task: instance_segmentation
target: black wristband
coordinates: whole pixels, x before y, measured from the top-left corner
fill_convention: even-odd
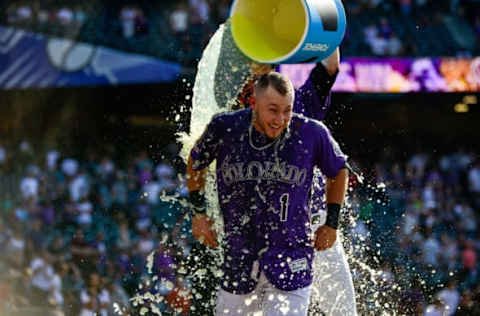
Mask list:
[[[189,192],[189,199],[191,206],[192,204],[192,209],[193,213],[198,214],[202,214],[206,213],[205,200],[205,196],[197,190],[198,191],[193,191]]]
[[[338,229],[340,212],[341,207],[340,204],[334,203],[328,203],[327,206],[327,215],[325,225],[330,227],[334,229]]]

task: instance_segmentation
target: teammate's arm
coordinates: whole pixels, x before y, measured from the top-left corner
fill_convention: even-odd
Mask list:
[[[330,105],[330,91],[336,79],[338,73],[340,62],[340,53],[338,47],[330,56],[320,62],[318,62],[311,72],[307,80],[296,92],[294,112],[299,113],[311,118],[322,121]]]
[[[187,183],[190,199],[192,206],[192,234],[196,240],[210,247],[217,247],[218,243],[217,244],[216,232],[212,229],[213,222],[209,220],[205,212],[205,204],[204,191],[206,180],[206,169],[198,170],[193,170],[193,158],[189,156],[187,167]]]
[[[348,169],[342,168],[334,178],[327,178],[326,184],[327,219],[326,224],[318,228],[315,234],[315,248],[318,250],[325,250],[331,248],[336,240],[336,235],[340,210],[343,204],[347,190],[348,182]]]
[[[337,72],[339,70],[340,60],[340,52],[338,46],[333,53],[330,56],[323,60],[321,62],[327,71],[330,76],[334,76]]]

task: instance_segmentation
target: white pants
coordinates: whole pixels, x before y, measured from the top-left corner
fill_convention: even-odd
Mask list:
[[[312,285],[295,291],[281,291],[272,286],[262,273],[256,289],[251,293],[244,295],[234,295],[220,289],[217,298],[216,316],[225,315],[269,316],[278,315],[307,315],[308,307],[310,300],[327,316],[357,316],[355,293],[352,278],[341,240],[342,236],[338,232],[337,240],[332,248],[322,251],[315,251],[314,268],[314,279]]]
[[[342,237],[340,233],[337,233],[337,239],[333,247],[324,251],[320,251],[316,252],[314,262],[314,277],[312,289],[312,295],[311,299],[313,304],[319,307],[326,316],[357,316],[355,293],[352,278],[341,240]]]
[[[234,315],[249,316],[275,316],[292,315],[305,316],[307,315],[311,291],[311,286],[292,291],[283,291],[276,288],[270,283],[262,273],[256,288],[253,292],[245,295],[235,295],[220,289],[217,296],[216,311],[216,316],[230,316]]]

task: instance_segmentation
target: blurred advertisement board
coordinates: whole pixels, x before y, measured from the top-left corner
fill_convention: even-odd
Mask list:
[[[156,59],[152,57],[124,52],[100,46],[96,46],[67,39],[55,38],[32,33],[17,29],[0,26],[0,89],[16,89],[79,86],[106,85],[171,82],[177,79],[182,70],[182,66],[173,62]]]
[[[345,58],[341,63],[339,74],[333,87],[333,91],[338,92],[365,93],[397,93],[420,92],[480,92],[480,57],[466,59],[452,58]],[[296,65],[280,65],[280,72],[286,74],[292,81],[295,87],[302,86],[315,64],[298,64]]]

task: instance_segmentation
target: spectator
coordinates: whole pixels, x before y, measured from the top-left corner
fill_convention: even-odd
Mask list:
[[[74,15],[72,10],[69,8],[65,6],[62,6],[57,12],[57,19],[61,26],[69,26],[73,23],[74,19]]]
[[[117,247],[121,250],[128,250],[132,247],[133,243],[130,230],[129,231],[128,222],[124,220],[120,222],[119,229],[119,235],[117,241]]]
[[[176,36],[183,39],[187,30],[188,26],[189,18],[189,13],[184,3],[181,2],[176,5],[175,9],[171,12],[170,17],[170,26],[175,36]]]
[[[110,295],[110,299],[112,303],[107,305],[108,311],[108,315],[113,315],[117,314],[114,307],[115,302],[121,307],[121,310],[128,314],[130,310],[130,300],[129,296],[116,278],[115,280],[106,280],[106,289]]]
[[[460,298],[460,294],[457,288],[457,284],[456,280],[453,279],[448,282],[447,287],[443,289],[437,294],[437,298],[443,302],[444,305],[445,303],[446,309],[446,316],[450,316],[454,314],[455,314],[456,311],[459,304]]]
[[[121,170],[117,170],[115,174],[115,180],[112,187],[111,191],[112,203],[116,205],[116,207],[121,208],[125,207],[127,203],[128,199],[128,189],[126,181],[126,175]]]
[[[63,308],[65,302],[63,294],[62,277],[62,264],[58,262],[53,263],[54,271],[54,276],[53,274],[50,290],[48,296],[48,300],[51,305],[56,306]]]
[[[24,201],[31,199],[35,201],[38,200],[39,182],[39,181],[35,175],[34,172],[30,171],[26,177],[22,179],[20,185],[20,190]]]
[[[49,22],[50,16],[49,12],[46,9],[39,7],[37,11],[37,20],[40,25],[44,25]]]
[[[77,214],[76,221],[80,226],[84,226],[89,227],[92,222],[93,204],[86,198],[88,197],[84,197],[80,199],[80,200],[76,205]]]
[[[49,172],[53,172],[57,170],[57,163],[60,156],[60,154],[58,151],[54,150],[51,150],[47,152],[46,157],[46,165],[47,169]]]
[[[434,267],[437,267],[439,262],[438,258],[439,258],[440,253],[442,250],[439,243],[432,233],[429,229],[426,234],[426,238],[422,246],[423,260],[425,263]]]
[[[23,23],[32,22],[33,16],[32,10],[30,6],[26,4],[24,4],[19,7],[18,8],[16,12],[16,21],[20,23]]]
[[[426,307],[423,316],[443,316],[445,315],[446,307],[444,303],[443,303],[438,299],[434,299],[432,303]]]
[[[472,243],[469,239],[465,243],[465,248],[462,253],[462,271],[463,279],[470,278],[468,277],[472,277],[474,278],[477,273],[476,269],[477,261],[477,255]]]
[[[129,6],[124,6],[126,7],[123,7],[120,13],[120,19],[122,27],[122,34],[126,39],[131,38],[136,35],[135,24],[136,15],[136,11],[133,7]]]
[[[87,17],[82,7],[83,6],[77,5],[74,10],[73,15],[73,19],[74,23],[78,26],[82,26],[85,22],[87,18]]]
[[[199,24],[203,25],[207,23],[208,23],[210,16],[210,8],[209,3],[205,0],[189,0],[189,4],[191,9],[192,23],[193,25],[197,25]]]
[[[388,40],[387,53],[391,56],[398,56],[403,55],[404,50],[403,45],[401,41],[398,37],[396,33],[393,32]]]
[[[139,8],[136,9],[135,24],[135,34],[138,35],[147,35],[149,31],[149,24],[143,10]]]
[[[7,157],[7,153],[4,147],[0,145],[0,165],[4,164],[6,161]]]
[[[386,39],[388,39],[391,37],[392,33],[392,29],[388,21],[385,17],[382,17],[380,20],[379,32],[380,36]]]
[[[425,299],[421,289],[420,282],[418,279],[412,279],[403,296],[401,299],[402,304],[400,304],[400,308],[399,312],[405,313],[403,314],[407,315],[421,315],[423,311]]]
[[[158,204],[159,200],[160,194],[164,188],[163,187],[161,183],[157,180],[157,177],[154,177],[153,180],[144,185],[143,190],[144,188],[144,195],[149,204],[155,205]]]
[[[372,41],[372,40],[378,36],[378,29],[374,22],[372,22],[366,26],[363,30],[363,32],[365,36],[365,40],[370,46]]]
[[[61,165],[61,169],[64,174],[69,177],[73,177],[77,173],[79,166],[77,160],[70,158],[68,158],[63,160]]]
[[[84,169],[81,169],[79,173],[75,175],[69,184],[69,191],[71,200],[75,202],[79,201],[88,197],[90,192],[90,186],[88,176],[85,171]]]
[[[73,262],[77,263],[83,274],[88,274],[96,270],[96,266],[97,260],[99,254],[97,250],[86,240],[83,232],[79,227],[75,233],[71,243],[71,253]]]
[[[467,290],[462,293],[462,294],[459,306],[457,312],[454,314],[457,316],[465,316],[480,315],[480,307],[478,303],[478,298],[480,298],[480,297],[477,293],[477,298],[476,300],[473,293]]]
[[[59,284],[55,284],[55,279],[57,279],[52,265],[51,260],[45,249],[41,249],[37,256],[32,260],[29,266],[31,273],[31,280],[32,288],[34,292],[34,301],[38,304],[44,305],[48,298],[51,292],[58,290],[56,287]]]
[[[387,47],[388,43],[386,39],[380,35],[378,35],[370,40],[369,45],[370,43],[371,52],[376,56],[385,56],[387,53]]]
[[[477,208],[479,208],[480,206],[480,159],[478,159],[475,164],[473,168],[471,168],[468,172],[468,181],[470,194],[472,198],[472,201]]]
[[[8,240],[6,244],[5,251],[7,262],[12,266],[18,268],[24,266],[25,262],[25,257],[26,241],[24,236],[21,231],[21,226],[16,222],[12,231],[7,235],[10,235]]]
[[[459,250],[457,242],[453,239],[448,236],[445,232],[441,237],[441,245],[442,251],[440,255],[442,264],[450,271],[452,271],[456,268],[459,257]]]
[[[408,16],[410,14],[411,10],[411,0],[399,0],[401,12],[406,16]]]
[[[81,306],[81,310],[79,316],[94,316],[100,313],[100,307],[101,303],[100,303],[98,290],[95,286],[89,285],[87,289],[82,290],[80,296]]]
[[[469,233],[470,236],[474,236],[475,233],[477,229],[477,225],[475,217],[475,215],[472,209],[467,203],[463,202],[464,203],[458,204],[455,207],[455,212],[457,216],[459,219],[459,228],[463,231]]]
[[[137,242],[136,247],[136,251],[140,253],[141,255],[145,257],[147,256],[154,250],[155,246],[155,242],[151,232],[145,227],[142,227],[139,231],[139,235],[140,235],[139,239]]]
[[[115,172],[115,165],[111,158],[107,156],[105,156],[100,163],[100,165],[98,169],[98,173],[101,178],[107,180],[107,181],[111,179]]]
[[[69,251],[68,245],[63,235],[57,235],[49,245],[48,247],[48,251],[54,258],[61,259],[66,257],[67,253],[68,249]]]

